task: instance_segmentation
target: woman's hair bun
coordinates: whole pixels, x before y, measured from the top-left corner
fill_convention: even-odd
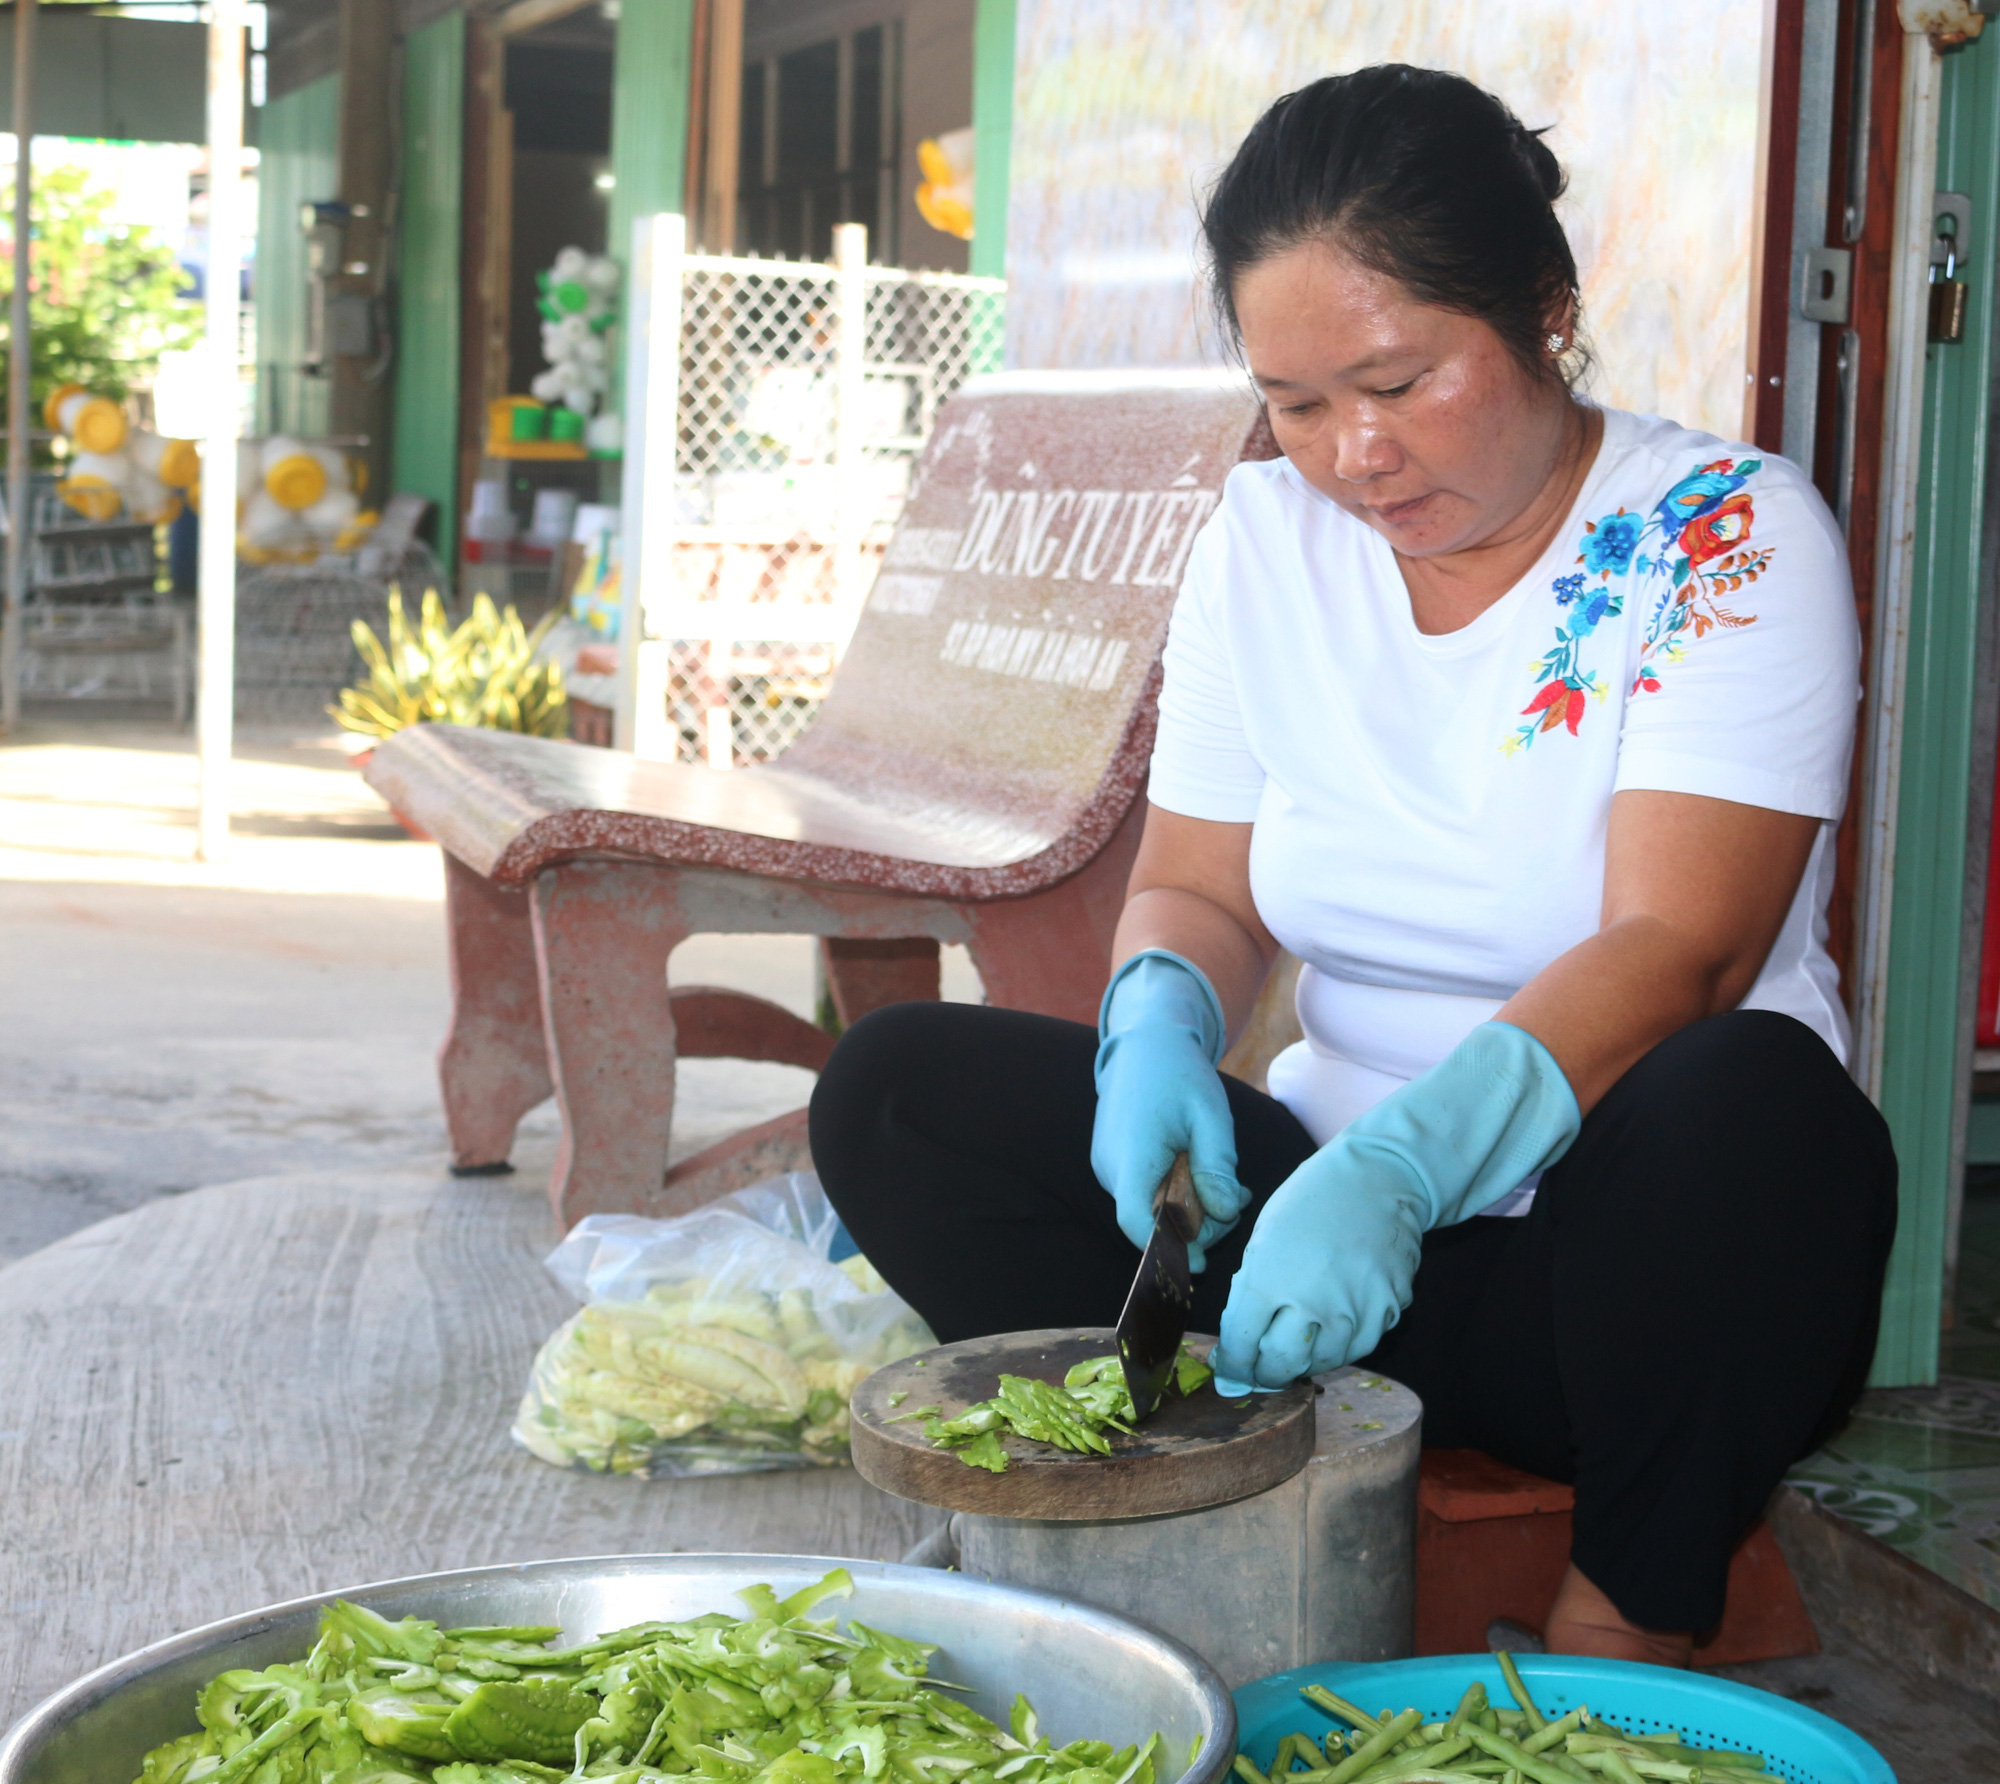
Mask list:
[[[1216,307],[1234,333],[1236,279],[1263,259],[1310,241],[1333,241],[1364,264],[1401,280],[1420,300],[1485,320],[1537,376],[1581,371],[1582,355],[1574,347],[1579,296],[1575,260],[1553,206],[1567,186],[1564,171],[1538,130],[1529,130],[1501,100],[1460,75],[1390,63],[1321,79],[1274,102],[1249,132],[1208,197],[1201,219]],[[1550,354],[1546,337],[1559,328],[1572,346],[1560,359]]]
[[[1554,154],[1543,140],[1543,131],[1529,129],[1517,119],[1514,124],[1518,147],[1534,174],[1544,200],[1552,204],[1561,197],[1568,187],[1567,175]]]

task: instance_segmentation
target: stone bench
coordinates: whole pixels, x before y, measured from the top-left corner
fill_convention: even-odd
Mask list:
[[[595,1211],[674,1212],[801,1159],[803,1110],[667,1170],[676,1054],[777,1059],[817,1068],[829,1043],[819,1031],[775,1005],[717,988],[667,989],[666,960],[694,932],[804,933],[822,937],[833,1001],[844,1023],[888,1002],[938,995],[938,944],[965,944],[992,1004],[1093,1021],[1139,830],[1165,628],[1188,550],[1235,462],[1274,451],[1240,374],[1138,372],[1000,375],[972,381],[944,407],[833,690],[811,730],[778,761],[727,773],[495,731],[427,725],[404,731],[374,753],[368,781],[444,849],[454,1010],[439,1066],[456,1170],[503,1170],[520,1116],[553,1093],[564,1129],[550,1197],[565,1222]]]

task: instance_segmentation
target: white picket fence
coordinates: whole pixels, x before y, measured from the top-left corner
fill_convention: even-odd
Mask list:
[[[628,349],[628,418],[643,416],[628,443],[626,572],[645,623],[636,669],[634,745],[642,755],[727,766],[771,759],[796,739],[817,712],[865,601],[939,406],[971,374],[1000,365],[1005,287],[1000,280],[868,266],[864,227],[838,227],[831,265],[679,253],[679,218],[643,221],[633,260],[651,274],[635,281],[633,319],[650,337]],[[648,367],[659,338],[678,339],[676,377],[653,380]],[[673,440],[671,485],[659,443]]]

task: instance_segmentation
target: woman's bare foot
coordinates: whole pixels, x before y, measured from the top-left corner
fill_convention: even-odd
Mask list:
[[[1688,1632],[1662,1632],[1643,1629],[1626,1620],[1607,1596],[1572,1564],[1568,1568],[1544,1630],[1544,1640],[1548,1653],[1631,1660],[1684,1669],[1690,1666],[1693,1638]]]

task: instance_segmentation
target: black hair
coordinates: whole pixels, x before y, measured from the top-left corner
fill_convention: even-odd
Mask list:
[[[1552,151],[1501,100],[1457,74],[1390,63],[1321,79],[1274,102],[1253,127],[1212,189],[1202,214],[1213,301],[1232,338],[1241,340],[1233,298],[1236,278],[1260,261],[1310,241],[1333,241],[1363,265],[1401,281],[1419,300],[1487,322],[1531,374],[1575,379],[1585,364],[1573,319],[1560,356],[1547,348],[1552,316],[1581,312],[1575,260],[1553,206],[1567,180]]]

